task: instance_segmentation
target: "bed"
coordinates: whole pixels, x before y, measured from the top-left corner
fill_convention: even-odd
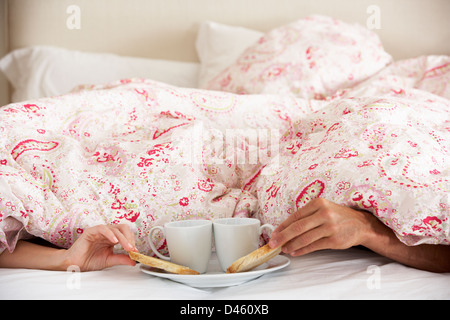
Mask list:
[[[449,213],[448,112],[450,105],[450,29],[448,1],[389,0],[296,1],[282,0],[208,1],[88,0],[68,1],[46,0],[1,0],[0,12],[2,27],[0,55],[1,82],[0,135],[0,222],[9,229],[0,236],[4,250],[12,250],[18,238],[31,234],[62,247],[70,246],[87,227],[103,223],[129,223],[140,240],[136,243],[141,252],[150,253],[146,236],[151,227],[174,219],[252,216],[276,225],[295,210],[318,196],[372,212],[406,244],[449,244]],[[64,272],[0,268],[0,298],[5,299],[284,300],[305,299],[450,299],[450,274],[427,272],[407,267],[360,247],[343,250],[325,250],[292,259],[286,267],[235,286],[207,287],[198,288],[143,272],[141,267],[116,266],[102,271],[79,273],[75,268]],[[221,153],[228,145],[228,137],[233,144],[231,156]],[[165,251],[164,239],[158,237],[152,240]],[[260,242],[269,240],[265,233]]]

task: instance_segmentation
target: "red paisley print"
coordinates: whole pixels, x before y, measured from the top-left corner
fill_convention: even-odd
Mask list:
[[[315,180],[304,188],[300,193],[296,200],[296,207],[299,208],[303,206],[310,201],[321,196],[325,189],[325,183],[319,180]]]
[[[59,144],[58,142],[52,141],[40,141],[32,139],[28,139],[21,142],[15,147],[12,149],[11,154],[15,160],[26,151],[36,150],[37,151],[50,151],[56,148]]]

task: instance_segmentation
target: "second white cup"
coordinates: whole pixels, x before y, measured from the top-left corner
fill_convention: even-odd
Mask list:
[[[260,221],[258,219],[248,218],[224,218],[214,220],[213,225],[214,237],[216,252],[221,268],[225,272],[230,265],[238,259],[257,249],[259,245],[259,239],[263,229],[268,227],[271,231],[275,230],[275,227],[269,224],[260,225]]]

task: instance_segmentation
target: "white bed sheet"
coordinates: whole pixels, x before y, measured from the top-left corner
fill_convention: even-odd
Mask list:
[[[335,299],[413,299],[450,300],[450,273],[440,274],[422,271],[404,266],[371,252],[355,248],[342,251],[323,251],[292,259],[290,265],[285,269],[265,275],[257,279],[237,286],[220,288],[194,288],[165,279],[158,278],[141,272],[138,265],[134,267],[119,266],[96,272],[80,273],[14,269],[0,269],[0,299],[116,299],[125,300],[129,299],[168,300],[260,300]]]

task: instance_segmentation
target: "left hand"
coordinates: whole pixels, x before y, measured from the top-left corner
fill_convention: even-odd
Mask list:
[[[328,249],[344,249],[364,243],[370,231],[370,222],[368,219],[368,213],[352,209],[351,208],[339,205],[324,199],[319,198],[311,201],[290,216],[275,230],[269,243],[270,247],[274,248],[282,246],[282,251],[293,256],[298,256],[319,250]]]
[[[89,271],[100,270],[117,265],[128,265],[132,266],[137,265],[135,261],[131,260],[127,254],[115,254],[113,251],[115,245],[120,243],[127,252],[132,251],[138,251],[135,247],[135,238],[128,225],[122,224],[117,225],[100,225],[85,229],[80,238],[76,240],[70,248],[64,252],[64,265],[78,265],[81,271]]]

